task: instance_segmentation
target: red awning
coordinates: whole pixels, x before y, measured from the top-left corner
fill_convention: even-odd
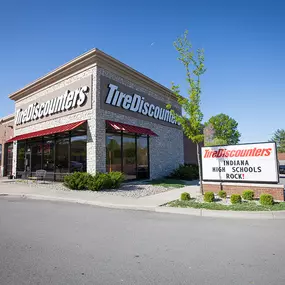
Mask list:
[[[73,130],[81,125],[87,121],[85,120],[83,121],[81,121],[64,125],[56,127],[38,131],[16,136],[7,141],[7,143],[15,141],[23,140],[32,138],[37,137],[45,136],[57,133],[60,133]]]
[[[106,121],[107,124],[115,130],[125,131],[127,132],[140,134],[152,136],[156,136],[158,135],[151,130],[150,129],[136,126],[125,124],[117,122],[110,121]]]

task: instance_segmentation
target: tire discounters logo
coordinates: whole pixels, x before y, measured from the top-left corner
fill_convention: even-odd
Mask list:
[[[275,143],[259,143],[257,144],[233,145],[226,146],[208,147],[202,147],[202,166],[203,180],[214,181],[232,181],[265,182],[278,183],[279,179],[277,164],[277,156]]]

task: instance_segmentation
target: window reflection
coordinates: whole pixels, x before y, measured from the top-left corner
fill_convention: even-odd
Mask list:
[[[43,169],[47,171],[48,172],[54,172],[54,140],[50,140],[46,139],[44,140],[43,149],[44,153],[43,158]]]
[[[121,171],[121,136],[117,134],[107,134],[106,139],[106,170],[107,172],[116,171]]]
[[[71,155],[70,168],[70,172],[86,172],[86,145],[87,137],[86,135],[76,136],[71,138]]]
[[[145,179],[149,178],[149,159],[148,155],[149,153],[148,140],[147,136],[141,136],[128,134],[114,133],[106,133],[106,172],[116,171],[120,171],[124,172],[126,179]],[[120,143],[123,142],[123,145]]]
[[[47,171],[47,175],[46,178],[52,180],[62,180],[65,175],[71,172],[78,171],[86,171],[86,163],[87,125],[86,123],[77,129],[71,132],[60,133],[58,134],[46,136],[39,138],[22,141],[18,141],[17,145],[17,173],[18,177],[27,177],[26,173],[31,171],[35,172],[36,170],[43,169]]]
[[[148,155],[148,141],[147,137],[138,137],[137,140],[137,167],[138,167],[137,171],[138,179],[143,179],[148,178],[149,174]]]

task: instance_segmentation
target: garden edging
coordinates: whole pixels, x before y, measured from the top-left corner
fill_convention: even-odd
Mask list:
[[[195,216],[206,217],[210,217],[231,218],[254,219],[285,219],[285,211],[256,211],[252,212],[244,211],[233,211],[211,210],[203,209],[189,208],[185,208],[165,207],[157,207],[154,211],[162,213],[181,214]]]

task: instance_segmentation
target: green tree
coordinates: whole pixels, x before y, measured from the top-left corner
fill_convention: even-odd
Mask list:
[[[212,116],[209,120],[209,121],[205,123],[205,127],[211,126],[214,130],[213,135],[213,141],[211,142],[205,140],[205,145],[227,145],[236,144],[239,142],[241,134],[240,133],[237,129],[238,125],[237,121],[225,114],[222,113],[215,116]]]
[[[195,56],[192,45],[188,39],[188,31],[186,30],[183,35],[174,42],[174,46],[179,55],[178,59],[184,66],[186,73],[186,79],[188,87],[187,89],[188,97],[183,97],[181,94],[179,85],[172,84],[172,90],[177,97],[177,101],[182,108],[183,111],[181,115],[172,109],[169,103],[166,108],[170,109],[172,114],[177,122],[181,125],[185,135],[195,143],[197,147],[197,155],[199,172],[200,188],[202,194],[203,190],[201,176],[200,149],[200,144],[204,139],[202,122],[203,118],[203,115],[200,108],[200,98],[201,90],[200,77],[206,70],[204,64],[204,52],[202,49],[198,49]]]
[[[283,129],[277,129],[274,134],[272,138],[271,137],[271,141],[277,142],[276,143],[277,147],[277,151],[281,153],[285,153],[285,130]]]

